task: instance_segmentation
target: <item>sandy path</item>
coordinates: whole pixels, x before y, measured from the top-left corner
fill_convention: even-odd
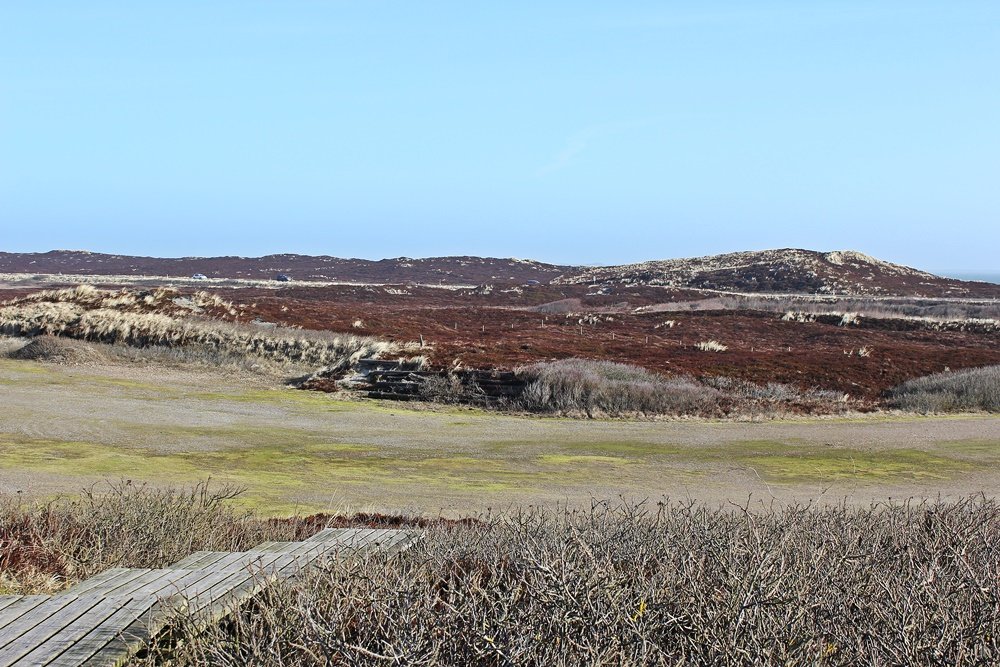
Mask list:
[[[847,499],[855,503],[914,496],[951,496],[996,489],[1000,476],[1000,418],[980,416],[944,418],[884,418],[753,423],[687,421],[625,422],[505,417],[468,410],[416,411],[395,404],[337,401],[328,396],[279,388],[259,378],[153,367],[64,367],[26,362],[0,361],[0,491],[42,495],[74,491],[96,480],[124,477],[157,483],[186,483],[209,475],[249,487],[248,501],[269,512],[322,509],[363,509],[465,512],[509,503],[546,502],[589,503],[589,497],[690,497],[714,502],[754,496],[763,500]]]

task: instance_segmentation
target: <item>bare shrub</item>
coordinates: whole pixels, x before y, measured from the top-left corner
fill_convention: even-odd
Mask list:
[[[687,378],[666,377],[632,365],[601,361],[569,359],[553,362],[536,364],[518,369],[517,374],[528,383],[517,404],[528,411],[561,413],[565,414],[584,413],[589,416],[604,415],[615,416],[633,414],[658,415],[701,414],[714,412],[718,393]]]
[[[745,415],[779,415],[795,411],[814,413],[835,413],[847,411],[851,406],[848,396],[840,392],[814,388],[806,389],[783,383],[758,384],[745,380],[721,376],[704,378],[704,383],[720,391],[726,402],[726,413],[734,416]]]
[[[910,380],[892,389],[889,394],[889,404],[900,409],[922,413],[972,411],[1000,412],[1000,365],[990,366],[951,372],[945,372]]]
[[[487,397],[485,393],[472,377],[464,380],[456,374],[449,373],[441,375],[432,375],[422,379],[419,389],[418,396],[423,400],[444,404],[486,405]],[[493,407],[503,407],[498,404]]]
[[[123,481],[89,488],[78,500],[55,502],[41,506],[26,503],[16,497],[0,495],[0,585],[9,590],[35,592],[39,589],[58,589],[75,580],[85,578],[111,567],[163,567],[196,550],[243,550],[266,540],[289,539],[295,525],[272,525],[249,514],[234,510],[225,503],[240,494],[240,489],[227,486],[213,487],[206,482],[189,489],[156,489]]]
[[[877,505],[865,508],[805,505],[713,509],[692,503],[665,502],[652,505],[595,503],[590,512],[524,508],[485,516],[479,524],[428,528],[423,542],[399,557],[371,554],[327,563],[298,581],[273,587],[225,624],[206,629],[179,619],[182,640],[133,663],[236,666],[321,665],[767,665],[886,664],[909,665],[996,664],[1000,659],[1000,592],[996,575],[1000,550],[1000,508],[994,499],[978,498],[956,501]]]

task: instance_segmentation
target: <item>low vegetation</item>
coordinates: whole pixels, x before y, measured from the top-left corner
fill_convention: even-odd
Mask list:
[[[85,490],[78,498],[64,498],[44,504],[27,502],[19,496],[0,494],[0,594],[17,593],[24,594],[51,593],[112,567],[163,568],[198,550],[243,551],[266,541],[302,540],[325,527],[371,526],[375,527],[430,526],[435,520],[374,514],[297,516],[288,518],[266,518],[248,511],[236,509],[231,501],[245,493],[242,487],[201,482],[189,488],[157,488],[124,480],[96,485]]]
[[[22,337],[50,335],[138,348],[186,349],[188,356],[227,360],[232,358],[261,359],[299,364],[332,372],[347,368],[359,359],[401,352],[406,346],[370,337],[276,327],[264,328],[249,323],[239,324],[212,319],[200,313],[214,309],[232,312],[232,304],[202,293],[180,298],[173,290],[160,289],[144,292],[125,290],[114,292],[83,285],[72,289],[43,291],[0,305],[0,334]]]
[[[908,411],[927,413],[965,412],[972,411],[1000,412],[1000,365],[956,371],[949,371],[914,379],[904,383],[891,391],[888,402],[891,406]]]
[[[992,664],[1000,660],[1000,585],[996,576],[1000,549],[1000,503],[987,497],[870,505],[707,505],[666,500],[656,503],[592,502],[590,509],[513,508],[456,522],[374,516],[264,519],[229,509],[234,489],[153,490],[123,482],[70,499],[39,506],[0,497],[0,566],[6,591],[48,592],[111,567],[161,567],[199,549],[242,550],[266,540],[299,540],[328,525],[418,526],[424,537],[413,550],[392,558],[376,553],[322,564],[300,580],[270,588],[223,624],[204,629],[177,618],[177,632],[132,665],[350,665],[815,664]]]
[[[717,400],[717,392],[686,378],[669,378],[635,366],[610,362],[569,359],[560,361],[532,365],[519,369],[518,374],[527,383],[521,396],[515,402],[518,407],[533,412],[551,412],[563,414],[583,413],[588,416],[637,414],[654,415],[700,414],[712,412]]]
[[[569,359],[524,367],[518,370],[518,375],[527,382],[522,395],[512,402],[513,407],[527,411],[567,415],[582,414],[592,417],[599,416],[661,415],[670,416],[734,417],[774,415],[790,413],[839,413],[852,406],[845,396],[838,392],[802,389],[779,383],[758,384],[726,377],[711,377],[700,380],[682,376],[665,376],[628,364],[578,359]]]
[[[266,540],[291,539],[295,532],[295,523],[273,524],[233,510],[225,503],[240,492],[232,487],[210,488],[206,482],[187,490],[156,490],[125,481],[87,490],[80,498],[38,505],[22,501],[19,497],[0,495],[0,591],[21,593],[50,592],[112,567],[162,567],[196,550],[243,550]]]
[[[688,312],[723,310],[736,311],[767,311],[780,313],[783,321],[800,323],[817,322],[845,327],[888,327],[903,330],[921,329],[933,331],[963,331],[985,333],[1000,333],[1000,307],[995,300],[968,300],[844,297],[829,297],[810,295],[724,295],[693,301],[682,301],[671,304],[658,304],[657,310],[669,312],[675,311]]]
[[[842,317],[846,314],[853,314],[855,318],[892,319],[908,319],[933,324],[968,322],[978,322],[996,327],[1000,321],[1000,304],[994,299],[948,299],[888,297],[846,297],[811,295],[722,295],[697,301],[678,302],[671,307],[661,304],[658,308],[665,311],[736,310],[771,311],[784,314],[787,320],[810,321],[821,315]]]
[[[863,507],[801,505],[708,507],[692,503],[621,504],[595,502],[590,510],[516,509],[480,517],[478,522],[426,528],[423,541],[402,556],[369,555],[327,563],[297,582],[272,588],[226,623],[203,631],[178,618],[181,642],[159,647],[133,664],[220,665],[502,665],[993,664],[1000,660],[1000,594],[996,573],[1000,536],[1000,506],[992,499],[973,498],[950,502],[924,502]]]

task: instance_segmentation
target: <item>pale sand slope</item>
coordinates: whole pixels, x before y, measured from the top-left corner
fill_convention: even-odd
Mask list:
[[[164,484],[185,484],[208,476],[249,487],[244,501],[267,513],[368,510],[458,514],[511,504],[567,502],[588,507],[592,498],[690,498],[712,502],[794,500],[866,502],[915,496],[954,496],[1000,489],[1000,418],[992,416],[936,418],[871,418],[746,424],[696,421],[634,422],[505,417],[468,410],[416,411],[403,404],[338,401],[326,395],[277,388],[266,380],[213,372],[149,367],[71,367],[0,360],[0,491],[33,497],[76,492],[89,483],[121,478]]]

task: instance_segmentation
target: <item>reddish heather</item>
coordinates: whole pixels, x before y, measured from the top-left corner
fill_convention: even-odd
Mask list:
[[[245,305],[246,316],[310,328],[359,332],[401,341],[425,339],[427,355],[436,366],[495,367],[509,368],[522,364],[569,357],[605,359],[631,363],[662,372],[701,375],[726,375],[759,382],[775,381],[842,391],[856,397],[873,398],[906,379],[944,370],[1000,363],[998,334],[967,331],[934,331],[896,320],[862,319],[860,326],[842,327],[832,323],[783,321],[776,313],[733,311],[634,314],[616,313],[590,316],[564,313],[546,314],[528,308],[371,303],[295,299],[261,295]],[[729,348],[723,352],[704,352],[695,347],[699,342],[716,340]],[[863,348],[871,353],[866,356],[857,354]]]
[[[425,354],[436,367],[511,368],[522,364],[571,357],[611,360],[639,365],[659,372],[705,376],[725,375],[760,383],[777,382],[842,391],[856,398],[872,399],[905,380],[941,371],[1000,363],[1000,336],[994,331],[936,331],[911,321],[862,318],[859,325],[838,326],[836,318],[813,322],[783,321],[778,313],[751,311],[695,311],[635,313],[637,306],[699,298],[701,293],[652,287],[615,287],[598,289],[577,285],[545,285],[487,290],[453,290],[399,286],[292,287],[278,289],[231,289],[217,291],[220,296],[235,303],[239,321],[256,319],[313,329],[367,334],[398,341],[426,341]],[[714,339],[729,349],[721,352],[701,351],[696,344]],[[1,290],[0,300],[23,295],[25,290]],[[221,310],[210,315],[230,317]]]

